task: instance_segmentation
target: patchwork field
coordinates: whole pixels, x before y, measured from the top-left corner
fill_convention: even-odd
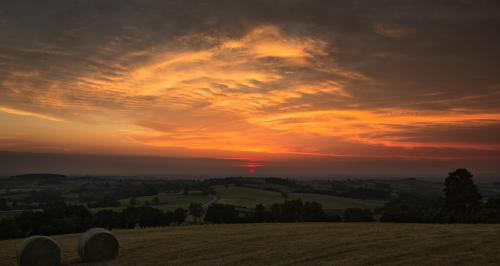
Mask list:
[[[65,265],[114,265],[121,266],[144,265],[496,265],[500,264],[500,225],[447,225],[356,223],[311,223],[309,224],[245,224],[190,226],[132,230],[118,230],[114,231],[121,244],[120,255],[116,260],[101,264],[82,264],[79,260],[76,250],[78,234],[53,236],[61,245],[64,255],[63,261]],[[23,240],[23,239],[0,241],[0,265],[15,265],[15,249]]]
[[[150,196],[136,197],[137,205],[142,206],[146,202],[153,203],[153,198],[158,197],[159,203],[158,205],[154,205],[154,207],[164,210],[169,210],[171,211],[177,208],[187,208],[191,203],[195,203],[204,204],[209,202],[213,199],[210,196],[201,194],[191,194],[187,195],[181,194],[172,194],[160,193],[154,196]],[[125,199],[118,201],[122,204],[123,208],[129,204],[129,199]]]
[[[200,194],[171,194],[161,193],[155,196],[135,197],[138,206],[142,206],[146,202],[152,203],[154,197],[158,197],[160,203],[153,206],[156,208],[173,211],[176,208],[187,208],[190,203],[208,204],[214,202],[246,208],[253,208],[259,203],[268,206],[277,203],[281,203],[285,200],[280,192],[267,190],[263,188],[257,188],[231,185],[227,186],[221,185],[217,185],[212,188],[217,192],[217,196],[211,196]],[[288,199],[301,199],[304,201],[315,201],[321,203],[325,210],[342,210],[348,208],[363,208],[372,209],[376,207],[382,207],[386,201],[380,200],[367,200],[308,193],[290,193],[288,195]],[[120,210],[124,208],[129,204],[130,198],[119,200],[123,207],[107,208],[93,208],[94,213],[101,209],[109,209]]]
[[[274,203],[279,203],[284,201],[282,194],[278,192],[255,188],[236,186],[230,186],[226,187],[222,185],[220,186],[214,186],[214,188],[217,192],[219,199],[217,203],[234,205],[251,208],[260,203],[266,205],[270,205]],[[366,200],[318,194],[304,193],[288,193],[288,199],[301,199],[304,201],[315,201],[321,203],[325,210],[339,210],[349,208],[365,208],[372,209],[376,207],[380,207],[384,205],[385,201],[379,200]]]
[[[299,199],[319,202],[325,211],[331,213],[340,213],[347,208],[354,208],[373,209],[383,206],[387,200],[385,196],[374,197],[366,196],[362,194],[352,195],[352,191],[357,188],[375,188],[371,181],[361,182],[346,181],[335,184],[335,190],[332,189],[332,183],[325,181],[296,182],[291,180],[272,178],[230,178],[219,180],[202,181],[176,180],[171,181],[156,179],[146,181],[130,179],[77,177],[71,178],[63,176],[50,174],[36,174],[10,178],[0,179],[0,219],[14,216],[27,209],[40,210],[40,205],[55,201],[63,201],[67,204],[84,205],[88,207],[93,214],[104,209],[110,209],[119,212],[131,205],[131,195],[136,194],[134,207],[147,205],[166,211],[173,211],[177,208],[187,208],[192,203],[198,203],[206,207],[213,203],[233,205],[242,213],[248,213],[259,203],[268,206],[288,200]],[[333,195],[340,189],[345,194],[339,193],[343,196]]]

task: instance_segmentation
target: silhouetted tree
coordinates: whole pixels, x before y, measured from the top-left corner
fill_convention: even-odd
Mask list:
[[[62,202],[55,202],[53,203],[48,204],[43,208],[43,212],[46,217],[55,218],[63,218],[65,217],[65,213],[66,205]]]
[[[457,169],[456,171],[449,173],[449,174],[445,181],[445,210],[447,221],[453,223],[471,223],[479,221],[481,206],[481,201],[482,197],[479,193],[477,188],[472,179],[473,175],[466,169]]]
[[[238,220],[238,213],[234,206],[231,205],[215,204],[210,205],[207,210],[204,218],[205,222],[209,223],[213,223],[217,224],[222,223],[236,223]]]
[[[93,226],[98,227],[106,228],[110,230],[114,228],[116,228],[120,226],[120,217],[118,213],[112,210],[100,210],[94,215],[92,223],[93,223]]]
[[[287,192],[281,192],[281,195],[285,201],[288,200],[289,196]]]
[[[133,207],[129,206],[120,213],[120,219],[121,227],[124,228],[133,228],[139,223],[140,215],[138,208]]]
[[[129,205],[131,206],[135,206],[137,203],[137,201],[135,197],[131,197],[129,201]]]
[[[281,215],[279,220],[282,222],[301,222],[303,217],[302,218],[303,212],[303,203],[301,199],[296,199],[298,200],[285,201],[282,206]]]
[[[342,221],[342,217],[338,214],[334,213],[332,214],[325,214],[325,222],[340,222]]]
[[[500,194],[495,197],[489,198],[486,203],[483,207],[481,211],[481,222],[486,223],[500,223]]]
[[[177,208],[174,212],[174,219],[178,225],[181,225],[185,220],[187,216],[187,210],[182,208]]]
[[[4,239],[17,238],[25,236],[25,234],[21,229],[17,223],[15,219],[11,218],[2,218],[4,219],[0,219],[0,239]]]
[[[417,223],[422,221],[424,217],[424,210],[426,206],[426,202],[416,197],[409,195],[400,195],[400,196],[390,201],[385,204],[382,210],[382,215],[379,221],[386,222],[409,223]]]
[[[160,203],[159,197],[157,196],[155,197],[153,197],[152,202],[153,205],[159,205]]]
[[[65,234],[77,232],[76,223],[75,225],[74,221],[68,218],[60,218],[58,219],[53,219],[45,228],[48,230],[44,232],[43,229],[40,233],[44,235],[59,234]]]
[[[75,231],[77,232],[81,232],[85,231],[89,229],[91,225],[92,216],[90,212],[85,206],[81,205],[67,205],[65,209],[65,217],[71,220],[75,227]],[[68,232],[71,233],[73,232]]]
[[[272,204],[270,208],[269,222],[280,222],[282,221],[283,205],[284,204]]]
[[[373,215],[371,211],[369,209],[353,208],[349,208],[344,210],[344,217],[343,217],[345,222],[370,222],[374,221]]]
[[[174,213],[171,211],[167,211],[163,214],[162,219],[162,225],[167,226],[169,226],[174,220]]]
[[[203,214],[203,208],[201,204],[195,203],[191,203],[189,206],[188,211],[189,209],[189,214],[190,214],[194,217],[195,221],[195,225],[197,222],[197,218],[200,218]]]
[[[161,210],[154,208],[145,206],[140,208],[139,207],[140,214],[139,225],[142,227],[153,227],[165,225],[161,222],[163,222],[163,213]]]
[[[427,223],[444,223],[446,222],[444,210],[444,198],[440,197],[438,198],[432,199],[427,202],[427,205],[423,213],[422,222]]]
[[[316,202],[305,202],[304,206],[303,207],[303,218],[302,220],[306,222],[316,222],[325,221],[325,214],[322,207],[320,203]]]
[[[19,226],[21,230],[27,234],[27,235],[38,234],[39,228],[43,223],[47,223],[50,221],[43,214],[42,212],[35,212],[31,210],[27,211],[23,211],[17,218],[16,216],[16,222]]]
[[[149,196],[158,194],[158,190],[157,189],[154,185],[150,184],[146,184],[146,188],[147,187],[145,192],[144,193],[144,194]]]
[[[7,200],[3,198],[0,198],[0,210],[10,210],[10,208],[7,203]]]
[[[269,213],[264,206],[265,205],[260,204],[257,204],[254,209],[253,217],[252,221],[258,223],[268,222],[270,219],[270,217]]]

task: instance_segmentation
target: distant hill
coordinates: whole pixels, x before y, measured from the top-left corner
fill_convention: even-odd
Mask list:
[[[286,224],[238,224],[186,226],[124,230],[112,230],[121,244],[118,258],[100,265],[120,266],[133,265],[147,266],[152,265],[483,265],[500,265],[500,225],[426,224],[339,223],[306,223]],[[63,265],[97,265],[81,263],[75,247],[80,234],[54,236],[63,250]],[[16,249],[23,239],[0,241],[0,266],[15,265]]]
[[[67,176],[58,174],[42,173],[36,173],[34,174],[25,174],[21,175],[11,176],[11,178],[20,179],[26,179],[38,181],[59,181],[68,178]]]
[[[61,184],[64,180],[68,178],[67,176],[58,174],[42,173],[37,173],[33,174],[28,174],[12,176],[11,178],[18,181],[25,183],[26,182],[34,182],[38,185],[40,185]]]

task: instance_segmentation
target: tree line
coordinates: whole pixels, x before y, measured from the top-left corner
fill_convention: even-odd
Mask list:
[[[205,223],[217,224],[226,223],[255,223],[328,222],[369,222],[377,220],[370,209],[348,208],[340,215],[325,212],[320,203],[313,201],[289,200],[285,196],[285,201],[267,206],[259,204],[252,209],[241,210],[234,206],[221,204],[212,204],[205,209],[199,204],[193,203],[187,208],[178,208],[173,211],[165,211],[152,207],[148,204],[141,206],[135,206],[131,197],[130,206],[118,212],[110,209],[102,210],[92,214],[86,206],[80,205],[68,205],[61,202],[46,205],[41,211],[24,211],[16,217],[0,219],[0,239],[15,238],[38,234],[43,235],[50,235],[83,232],[92,227],[119,228],[152,227],[180,225],[185,224],[188,215],[193,216],[195,225],[201,220]],[[473,180],[473,176],[467,169],[458,169],[450,174],[445,180],[442,198],[425,199],[409,194],[401,194],[388,201],[380,211],[380,222],[429,223],[500,223],[500,196],[483,200]]]
[[[47,205],[40,211],[27,210],[15,217],[9,217],[0,220],[0,239],[18,238],[33,235],[51,235],[83,232],[93,227],[101,227],[109,229],[118,228],[130,229],[138,227],[156,227],[181,225],[186,224],[186,218],[191,215],[196,225],[200,220],[207,224],[238,223],[262,223],[285,222],[335,222],[343,220],[337,215],[327,215],[319,202],[304,202],[300,199],[297,200],[287,200],[282,203],[276,203],[267,208],[260,203],[252,210],[242,213],[234,205],[214,204],[205,209],[200,204],[191,203],[188,208],[178,208],[173,211],[165,211],[149,206],[130,206],[120,211],[116,211],[109,209],[100,210],[93,215],[85,205],[68,205],[64,203],[56,203]],[[370,210],[348,209],[345,213],[345,221],[373,221]],[[362,217],[366,214],[370,215],[368,219]]]
[[[130,206],[119,212],[108,209],[98,211],[93,215],[86,206],[80,205],[67,205],[63,203],[47,205],[42,211],[23,211],[20,215],[0,220],[0,239],[4,239],[24,237],[32,235],[49,235],[73,233],[83,232],[93,227],[101,227],[110,229],[117,228],[153,227],[175,225],[179,225],[184,223],[188,214],[188,210],[183,208],[178,208],[173,211],[164,211],[148,206],[134,207]]]
[[[439,198],[429,199],[420,198],[409,194],[402,194],[388,202],[382,210],[382,215],[379,221],[386,222],[427,223],[500,223],[500,195],[495,197],[484,200],[473,181],[473,175],[466,169],[457,169],[449,174],[444,183],[443,195]]]

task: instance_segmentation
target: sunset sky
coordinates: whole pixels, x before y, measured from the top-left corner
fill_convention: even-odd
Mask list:
[[[500,4],[496,1],[256,1],[66,1],[34,1],[13,0],[0,2],[0,127],[1,173],[29,171],[60,171],[69,173],[202,174],[307,175],[313,176],[360,175],[444,175],[455,168],[466,167],[484,176],[500,174]],[[98,158],[138,162],[133,167],[124,169],[118,164],[107,166],[87,161]],[[163,157],[186,158],[182,167],[175,163],[157,163],[152,172],[148,161]],[[58,162],[71,159],[72,168],[50,160],[39,161],[58,153]],[[187,159],[193,157],[202,164]]]

